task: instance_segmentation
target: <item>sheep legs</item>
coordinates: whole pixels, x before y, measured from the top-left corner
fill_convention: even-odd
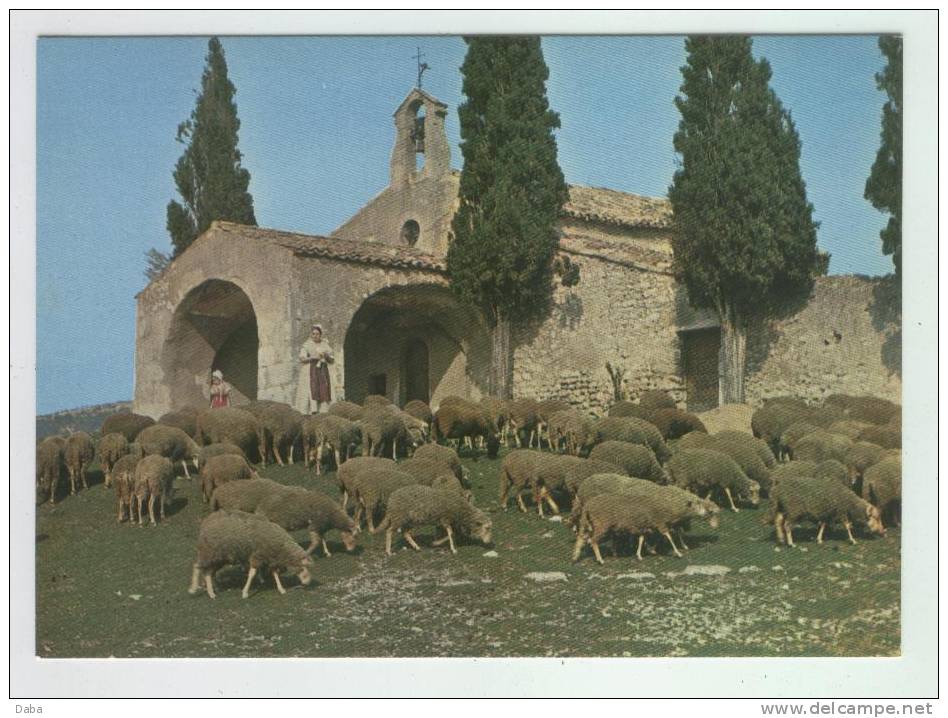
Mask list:
[[[208,595],[211,599],[215,599],[216,595],[214,591],[213,584],[212,574],[209,572],[205,572],[204,577],[205,585]]]
[[[390,527],[386,532],[386,545],[385,550],[387,555],[390,556],[392,555],[392,540],[394,529]]]
[[[784,529],[784,515],[778,511],[774,517],[774,525],[776,536],[778,543],[785,544],[786,542],[786,535]]]
[[[199,589],[201,575],[201,571],[198,563],[194,563],[192,570],[192,578],[191,583],[188,590],[189,594],[195,594]]]
[[[286,594],[286,591],[281,582],[279,576],[279,574],[275,569],[272,573],[277,589],[281,594]]]
[[[257,567],[251,566],[248,573],[247,579],[242,591],[242,598],[247,599],[249,596],[249,590],[253,579],[257,571]]]
[[[572,556],[572,560],[575,562],[579,560],[582,550],[582,549],[586,542],[586,537],[581,531],[577,533],[577,538],[575,542]]]
[[[149,502],[148,506],[150,521],[153,526],[156,525],[154,510],[156,495],[152,494],[149,498]]]
[[[676,545],[670,532],[667,530],[662,532],[662,535],[665,536],[671,545],[674,552],[677,557],[681,558],[683,555],[678,549]]]
[[[793,541],[792,532],[792,525],[785,517],[783,524],[784,529],[786,534],[787,545],[790,547],[796,547]]]
[[[320,442],[316,450],[316,457],[315,461],[316,469],[316,474],[317,476],[321,474],[321,467],[324,444],[323,442]]]
[[[457,550],[454,543],[453,538],[453,531],[450,525],[445,525],[449,546],[452,554],[457,554]]]
[[[819,529],[817,535],[817,543],[822,545],[823,541],[823,536],[827,523],[823,522],[819,524]]]
[[[185,475],[188,480],[192,479],[191,478],[188,468],[186,458],[181,461],[184,471]]]
[[[645,538],[645,534],[640,534],[639,537],[636,555],[639,561],[644,560],[641,553],[643,546]]]
[[[414,539],[409,529],[407,529],[403,532],[403,536],[405,539],[414,550],[419,551],[421,550],[420,547]]]
[[[852,523],[847,521],[844,525],[846,529],[850,543],[854,545],[857,543],[852,533]]]
[[[725,493],[730,503],[732,511],[737,512],[739,511],[735,504],[731,493],[729,487],[725,487]]]

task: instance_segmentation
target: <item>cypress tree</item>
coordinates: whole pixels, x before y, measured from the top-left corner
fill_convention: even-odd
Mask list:
[[[512,324],[528,321],[547,310],[552,292],[553,261],[558,244],[557,223],[560,208],[568,198],[568,190],[557,161],[557,149],[553,130],[559,126],[559,115],[549,109],[545,86],[548,74],[538,37],[466,37],[468,48],[462,67],[464,101],[459,108],[463,169],[460,180],[459,205],[452,224],[454,238],[448,250],[447,265],[452,287],[460,301],[479,308],[487,319],[491,332],[490,392],[497,397],[511,397],[513,348],[511,341]]]
[[[888,98],[883,107],[880,146],[869,177],[866,183],[864,196],[877,209],[891,214],[886,227],[881,230],[880,235],[884,254],[892,256],[897,276],[901,271],[901,212],[902,190],[902,39],[897,36],[881,36],[879,40],[879,46],[887,61],[886,68],[875,76],[878,88],[886,92]]]
[[[183,204],[173,200],[167,205],[167,224],[176,256],[186,249],[197,236],[206,231],[213,220],[226,220],[256,226],[252,197],[248,190],[250,175],[241,165],[241,154],[237,147],[240,124],[234,99],[235,87],[228,78],[226,61],[220,41],[215,37],[209,41],[206,64],[202,78],[202,88],[190,117],[178,127],[177,140],[187,147],[175,166],[173,176]]]
[[[800,142],[791,117],[769,85],[771,70],[766,60],[754,61],[750,37],[741,36],[694,36],[686,39],[687,63],[682,69],[681,95],[674,99],[682,117],[673,142],[681,161],[668,193],[674,210],[675,231],[673,241],[675,274],[685,285],[693,306],[714,309],[720,321],[722,336],[719,366],[721,403],[743,403],[747,329],[753,322],[785,312],[809,294],[822,262],[816,246],[816,229],[799,166]]]

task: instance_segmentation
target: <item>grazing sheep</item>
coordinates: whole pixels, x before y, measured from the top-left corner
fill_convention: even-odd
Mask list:
[[[111,474],[112,468],[117,460],[128,453],[128,447],[129,443],[123,434],[116,432],[103,436],[100,440],[96,449],[97,459],[104,473],[105,486],[111,486],[112,480]]]
[[[876,444],[857,440],[848,451],[844,462],[848,470],[851,484],[857,491],[861,491],[862,483],[866,471],[872,466],[882,461],[886,454],[886,450]]]
[[[591,424],[589,441],[593,446],[608,440],[625,441],[629,443],[645,445],[651,448],[659,462],[663,463],[671,457],[671,453],[656,426],[647,421],[633,417],[605,417],[596,420]]]
[[[382,406],[377,405],[366,407],[361,423],[362,431],[363,456],[380,456],[386,445],[390,445],[392,449],[392,460],[397,459],[398,451],[400,446],[412,441],[407,427],[401,416],[392,405]],[[416,439],[416,446],[422,443],[420,439]]]
[[[208,459],[214,456],[225,455],[236,455],[246,459],[246,456],[241,448],[236,445],[229,442],[224,442],[207,445],[201,448],[198,464],[198,470],[201,471]]]
[[[130,452],[119,458],[112,467],[112,480],[116,496],[118,523],[124,522],[126,513],[130,522],[132,520],[135,483],[135,474],[137,465],[144,456],[142,452],[133,448]],[[133,443],[129,447],[138,447],[138,443]]]
[[[433,423],[433,436],[437,442],[453,439],[461,441],[469,438],[473,447],[475,439],[483,439],[487,447],[488,458],[495,458],[499,449],[499,433],[490,413],[481,405],[465,401],[461,402],[442,403],[435,415]]]
[[[575,529],[578,528],[584,506],[591,498],[604,494],[629,494],[634,493],[643,495],[649,490],[647,486],[657,486],[651,482],[638,478],[625,476],[613,471],[599,473],[588,476],[579,486],[574,496],[572,506],[571,515],[567,523]]]
[[[60,478],[65,468],[64,453],[64,442],[61,437],[48,437],[37,445],[36,466],[37,485],[40,490],[47,493],[49,502],[55,504],[57,490]]]
[[[707,433],[707,429],[701,420],[694,414],[675,408],[653,410],[648,421],[657,426],[664,440],[677,439],[690,432]]]
[[[883,425],[887,424],[895,413],[900,411],[900,407],[892,402],[881,398],[863,396],[865,397],[853,397],[845,412],[852,419],[872,424]]]
[[[430,407],[426,402],[419,400],[411,400],[405,404],[403,411],[414,418],[423,422],[429,431],[433,420],[433,413]]]
[[[473,506],[455,491],[416,485],[399,488],[389,498],[385,517],[373,532],[386,531],[386,554],[392,556],[392,539],[395,532],[400,530],[405,540],[416,550],[421,550],[411,532],[421,526],[441,526],[445,532],[445,538],[434,541],[433,546],[448,542],[452,555],[457,553],[454,541],[454,532],[475,538],[489,546],[491,542],[491,521],[486,514]]]
[[[327,414],[340,417],[354,422],[358,421],[362,418],[364,411],[363,407],[352,402],[343,400],[330,404]]]
[[[673,409],[677,407],[675,400],[665,391],[656,389],[644,392],[639,398],[639,405],[649,410],[653,411],[661,409]]]
[[[651,408],[637,404],[627,400],[623,400],[613,404],[608,411],[608,416],[613,417],[633,417],[643,419],[647,421],[649,420],[654,410]]]
[[[412,476],[416,479],[417,483],[430,486],[435,479],[446,475],[457,481],[457,478],[451,468],[443,462],[432,458],[420,458],[416,456],[401,462],[397,465],[399,470]]]
[[[180,429],[189,435],[192,439],[196,437],[197,427],[197,416],[203,407],[187,407],[175,411],[169,412],[161,416],[157,423],[167,426],[172,426]]]
[[[681,437],[676,441],[668,443],[674,454],[683,450],[692,449],[714,449],[717,443],[716,437],[706,433],[696,432],[690,432]]]
[[[364,514],[370,532],[373,528],[376,513],[383,513],[390,497],[395,490],[404,486],[414,485],[418,483],[415,477],[397,469],[382,468],[368,469],[359,475],[355,487],[355,499],[357,503],[357,507],[354,518],[357,525],[361,525],[361,521]]]
[[[556,412],[572,410],[572,406],[566,401],[555,399],[548,399],[538,403],[536,408],[537,422],[538,448],[540,448],[540,441],[543,437],[545,430],[547,442],[551,450],[554,449],[549,436],[549,424],[551,416]]]
[[[536,464],[543,456],[539,451],[528,449],[515,449],[506,455],[503,460],[499,476],[499,502],[502,509],[506,510],[509,498],[512,492],[521,511],[525,513],[527,509],[523,501],[522,493],[531,483],[531,479],[534,474]]]
[[[393,403],[386,397],[382,395],[367,395],[363,401],[363,407],[365,408],[376,407],[374,408],[383,407],[394,407]]]
[[[589,499],[583,508],[579,521],[577,535],[572,557],[574,562],[579,560],[583,546],[588,542],[592,547],[597,563],[604,564],[598,543],[611,532],[615,546],[616,535],[635,535],[639,537],[636,555],[638,560],[642,560],[642,549],[646,535],[654,532],[662,535],[668,540],[675,555],[679,557],[683,556],[676,545],[671,531],[688,524],[691,519],[709,516],[708,503],[693,495],[687,498],[668,492],[658,493],[646,492],[642,493],[601,494]],[[712,527],[716,525],[716,511],[710,520]],[[656,487],[660,489],[668,489],[673,487]],[[683,548],[687,548],[682,539]]]
[[[225,483],[214,490],[210,499],[210,511],[223,510],[236,510],[253,513],[264,498],[271,494],[279,492],[288,487],[277,482],[260,477],[252,481],[233,481]]]
[[[258,570],[265,568],[271,572],[278,590],[282,595],[286,592],[280,581],[279,572],[290,571],[296,573],[302,585],[308,585],[311,580],[309,571],[313,560],[293,539],[285,530],[262,517],[237,511],[216,511],[201,522],[197,547],[197,559],[193,566],[192,579],[188,593],[195,594],[203,581],[210,599],[216,598],[213,586],[213,574],[227,564],[249,565],[249,572],[242,593],[242,598],[247,598],[252,581]]]
[[[535,399],[524,398],[509,401],[507,405],[509,430],[513,433],[517,448],[522,447],[521,433],[526,434],[527,438],[527,446],[531,447],[533,443],[533,438],[537,433],[537,428],[539,420],[537,413],[538,403]]]
[[[867,469],[864,478],[862,488],[862,497],[877,507],[883,520],[901,526],[901,458],[897,456],[888,456]]]
[[[122,412],[106,418],[100,428],[99,434],[103,436],[115,432],[123,434],[129,442],[133,442],[140,431],[156,422],[150,417],[128,412]]]
[[[750,479],[758,483],[763,490],[768,491],[771,483],[770,472],[762,460],[753,443],[755,441],[749,434],[738,438],[716,434],[712,436],[714,444],[711,448],[730,456]]]
[[[673,483],[682,488],[709,499],[716,490],[724,491],[732,510],[738,512],[734,497],[755,506],[759,503],[760,485],[748,477],[731,457],[717,450],[692,449],[681,451],[672,458],[665,467]]]
[[[342,496],[342,506],[345,510],[350,497],[354,498],[357,484],[363,474],[374,469],[394,469],[398,466],[394,460],[381,457],[355,457],[343,463],[336,472],[336,477]]]
[[[779,453],[783,456],[793,460],[793,450],[797,443],[806,436],[812,433],[820,431],[820,427],[808,420],[802,420],[795,422],[785,429],[782,433],[779,440]]]
[[[463,482],[465,478],[463,469],[457,452],[449,446],[431,443],[427,443],[419,447],[413,454],[413,458],[420,459],[437,461],[449,467],[451,471],[459,480]]]
[[[240,405],[240,409],[253,415],[259,419],[266,410],[274,406],[280,405],[280,403],[274,400],[258,399]]]
[[[847,415],[841,408],[829,405],[831,406],[818,406],[808,407],[807,417],[809,422],[821,428],[827,429],[832,424],[846,419]]]
[[[801,403],[786,401],[772,401],[765,404],[754,412],[751,420],[753,435],[764,440],[779,459],[781,454],[780,443],[783,432],[795,422],[810,420],[812,413],[809,407]]]
[[[802,477],[812,477],[816,474],[818,463],[814,461],[793,460],[782,464],[775,468],[771,473],[770,478],[771,482],[770,487],[770,492],[780,482],[789,477],[799,478]]]
[[[350,455],[351,450],[361,439],[361,424],[329,413],[306,416],[303,420],[301,432],[302,438],[304,462],[306,466],[315,465],[317,475],[321,474],[324,451],[330,450],[334,457],[337,470]]]
[[[769,522],[773,523],[778,542],[794,547],[792,527],[805,519],[819,524],[817,543],[822,544],[825,526],[835,523],[843,523],[851,543],[857,543],[852,533],[852,524],[867,524],[870,530],[880,535],[885,533],[880,516],[879,509],[859,497],[851,490],[834,482],[817,482],[805,477],[787,477],[776,484],[770,498]]]
[[[793,451],[794,460],[806,460],[819,462],[829,459],[835,459],[841,462],[845,462],[846,456],[853,444],[852,440],[845,436],[828,432],[823,429],[806,435],[797,442]]]
[[[198,470],[201,450],[197,443],[185,432],[181,429],[160,424],[156,424],[143,430],[139,435],[137,440],[146,455],[158,455],[166,457],[173,463],[181,462],[186,477],[190,479],[187,462],[191,461],[194,467]]]
[[[565,443],[565,449],[568,454],[578,455],[580,450],[587,442],[591,424],[590,420],[574,409],[553,412],[549,418],[547,425],[548,440],[552,450],[560,450],[561,444]]]
[[[855,440],[862,442],[868,442],[886,449],[901,449],[901,430],[889,426],[871,425],[864,429]]]
[[[668,475],[658,462],[653,452],[646,446],[618,441],[606,441],[593,448],[589,455],[589,460],[597,460],[612,464],[629,475],[656,483],[665,484],[669,483]]]
[[[500,440],[505,446],[509,446],[508,440],[509,422],[509,412],[507,400],[486,396],[480,400],[480,404],[488,413],[494,424],[501,433]]]
[[[164,456],[155,454],[146,456],[136,463],[133,494],[137,502],[137,507],[140,527],[144,524],[143,512],[145,500],[148,499],[148,508],[151,525],[157,525],[154,510],[156,499],[159,504],[161,521],[165,520],[165,506],[171,499],[173,492],[174,470],[172,462]],[[130,521],[134,522],[134,514],[130,511]]]
[[[84,432],[78,432],[69,436],[66,440],[63,452],[63,457],[70,481],[70,493],[74,495],[76,491],[76,484],[77,478],[81,480],[83,488],[88,488],[86,474],[95,456],[94,444],[91,436]]]
[[[346,550],[351,552],[355,547],[355,537],[359,532],[359,528],[343,509],[329,497],[321,493],[296,487],[285,487],[279,491],[266,493],[256,508],[256,513],[277,524],[287,531],[306,529],[309,533],[311,541],[305,552],[311,556],[320,543],[327,558],[331,555],[324,536],[331,530],[339,530]]]
[[[258,458],[265,463],[266,453],[265,435],[258,419],[251,413],[235,407],[225,407],[202,410],[197,416],[197,442],[204,445],[218,443],[230,443],[238,446],[249,462]]]
[[[754,449],[768,470],[773,469],[777,463],[774,454],[765,441],[748,433],[734,430],[718,431],[714,436],[724,440],[730,440],[742,442],[748,442]]]
[[[257,479],[259,476],[242,456],[230,454],[225,454],[209,458],[200,472],[202,494],[205,503],[209,502],[211,496],[217,487],[229,482],[239,480]]]
[[[294,464],[294,451],[296,443],[300,436],[303,419],[303,415],[293,408],[285,404],[274,403],[263,408],[257,416],[264,436],[265,448],[268,458],[271,453],[279,465]]]
[[[589,477],[599,474],[605,474],[622,475],[623,469],[611,463],[591,458],[584,459],[573,457],[577,460],[568,465],[566,471],[565,488],[574,502],[581,487]]]
[[[852,440],[857,441],[860,434],[864,429],[873,425],[863,422],[857,421],[850,419],[843,419],[832,423],[827,428],[828,431],[846,436]]]

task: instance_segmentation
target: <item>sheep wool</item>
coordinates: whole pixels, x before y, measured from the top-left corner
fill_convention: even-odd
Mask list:
[[[264,569],[270,572],[280,593],[286,594],[279,577],[280,572],[294,572],[304,586],[311,582],[310,569],[313,560],[293,539],[285,530],[262,517],[237,511],[216,511],[201,522],[197,546],[197,558],[193,566],[191,583],[188,593],[195,594],[203,582],[209,598],[216,598],[213,583],[213,574],[225,565],[234,564],[249,566],[248,576],[242,592],[242,597],[247,599],[252,580],[260,569]]]
[[[404,539],[416,550],[421,550],[411,533],[420,526],[441,526],[445,532],[444,538],[434,541],[435,546],[448,541],[451,553],[457,554],[454,538],[454,532],[477,539],[486,545],[491,543],[491,522],[488,516],[475,507],[454,491],[417,485],[398,488],[389,499],[385,517],[373,532],[386,531],[386,554],[392,556],[392,540],[395,532],[401,531]]]
[[[84,432],[77,432],[67,437],[63,453],[64,462],[70,478],[70,493],[75,495],[77,479],[81,481],[84,489],[88,488],[86,474],[95,456],[95,447],[91,436]]]
[[[148,511],[151,524],[157,525],[154,511],[156,500],[159,504],[161,521],[165,520],[165,505],[170,501],[173,491],[174,470],[171,461],[163,456],[154,454],[143,457],[137,464],[135,469],[134,496],[137,501],[139,525],[143,525],[144,521],[143,509],[145,501],[148,500]],[[130,516],[130,520],[134,520],[134,516]]]
[[[724,493],[732,510],[736,512],[735,497],[739,500],[755,506],[759,503],[759,484],[747,477],[738,464],[727,454],[714,450],[694,449],[681,451],[673,457],[665,467],[673,483],[680,487],[697,494],[710,496],[714,492],[719,491]]]
[[[263,516],[288,531],[307,529],[311,542],[305,553],[311,555],[321,543],[326,557],[332,556],[325,540],[325,534],[332,530],[339,530],[346,550],[351,552],[355,547],[355,537],[359,530],[357,525],[339,505],[325,494],[296,487],[285,487],[281,490],[267,493],[256,507],[256,513]]]

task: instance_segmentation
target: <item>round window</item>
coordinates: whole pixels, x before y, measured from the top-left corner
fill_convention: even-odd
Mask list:
[[[420,233],[419,223],[414,220],[408,220],[403,226],[401,232],[401,239],[403,243],[409,246],[414,246],[418,241]]]

